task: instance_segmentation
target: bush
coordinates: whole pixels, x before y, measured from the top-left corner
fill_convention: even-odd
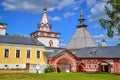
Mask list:
[[[50,65],[49,67],[48,65],[48,67],[44,69],[44,73],[53,73],[55,71],[54,67]]]

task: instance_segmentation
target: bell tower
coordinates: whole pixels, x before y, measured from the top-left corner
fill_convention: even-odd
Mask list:
[[[48,21],[47,11],[47,7],[45,6],[44,5],[43,11],[43,15],[41,20],[39,24],[38,22],[38,30],[30,34],[30,37],[33,38],[37,39],[38,40],[42,43],[47,47],[59,47],[59,40],[60,34],[55,32],[52,32],[51,30],[52,26]],[[45,5],[45,2],[44,3]]]
[[[5,35],[6,33],[6,24],[4,23],[0,23],[0,35]]]

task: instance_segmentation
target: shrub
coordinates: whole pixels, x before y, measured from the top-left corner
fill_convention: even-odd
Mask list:
[[[44,69],[44,73],[53,73],[55,70],[53,66],[49,65],[48,67]]]

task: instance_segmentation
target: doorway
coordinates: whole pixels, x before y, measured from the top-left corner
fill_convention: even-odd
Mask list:
[[[58,61],[57,66],[57,72],[71,72],[71,62],[66,59],[60,59],[62,60]]]
[[[108,65],[104,65],[104,72],[109,72],[109,66]]]
[[[110,64],[104,61],[104,62],[101,63],[101,68],[102,70],[100,71],[105,72],[110,72]]]

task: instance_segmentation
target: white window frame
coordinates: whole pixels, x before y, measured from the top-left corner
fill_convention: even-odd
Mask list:
[[[41,59],[41,52],[40,50],[36,50],[36,57],[37,59]],[[40,53],[40,58],[37,57],[37,51],[39,51]]]
[[[9,50],[9,54],[8,58],[10,58],[10,48],[4,48],[3,55],[3,57],[7,59],[5,56],[5,49],[8,49]]]
[[[91,69],[91,64],[88,64],[88,68]]]
[[[18,59],[21,58],[21,49],[16,49],[15,52],[15,58]],[[19,50],[20,50],[20,57],[18,58],[16,56],[16,51]]]
[[[26,52],[26,58],[29,59],[32,57],[31,55],[32,51],[29,49],[27,49]],[[30,50],[30,58],[27,58],[27,51]]]

